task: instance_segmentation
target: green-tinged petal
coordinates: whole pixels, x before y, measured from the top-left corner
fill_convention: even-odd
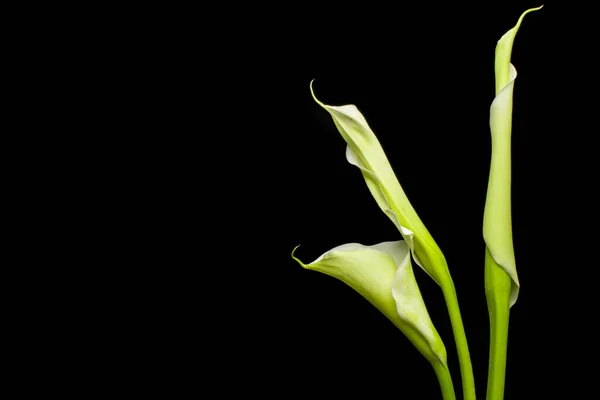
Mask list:
[[[511,132],[514,84],[517,74],[516,70],[510,62],[512,48],[515,36],[525,15],[532,11],[538,10],[542,7],[528,9],[521,15],[516,26],[503,35],[496,47],[495,63],[496,81],[496,96],[491,106],[490,113],[490,125],[492,140],[492,152],[489,181],[484,216],[483,234],[486,245],[492,258],[510,277],[512,281],[510,300],[511,307],[517,300],[519,289],[519,281],[516,269],[512,235],[511,202]]]
[[[348,162],[360,169],[370,191],[380,208],[392,221],[396,226],[409,245],[417,264],[440,285],[448,276],[447,264],[441,251],[425,227],[412,206],[397,179],[380,143],[364,118],[355,105],[333,106],[326,105],[317,99],[314,93],[311,81],[311,92],[315,101],[331,115],[338,130],[347,144],[346,155]]]
[[[425,306],[412,269],[409,247],[405,241],[385,242],[371,246],[354,243],[339,246],[327,252],[310,264],[305,264],[292,254],[293,258],[304,268],[317,271],[341,280],[364,297],[400,329],[428,360],[440,362],[446,366],[446,351],[443,343],[433,324]]]
[[[484,214],[483,234],[484,240],[492,258],[510,277],[512,281],[510,301],[511,305],[515,303],[519,292],[519,281],[516,268],[512,235],[511,200],[511,148],[512,101],[516,69],[510,64],[511,79],[495,98],[492,104],[490,114],[490,122],[492,138],[492,153],[488,189]]]
[[[511,78],[510,63],[510,58],[515,37],[524,18],[529,12],[540,10],[543,6],[540,7],[528,9],[521,15],[515,27],[506,32],[497,43],[495,54],[495,68],[496,90],[496,95],[515,78]]]
[[[542,7],[538,7],[524,12],[520,17],[516,25],[500,38],[496,46],[495,65],[496,96],[490,108],[490,123],[492,146],[490,173],[484,215],[483,234],[486,245],[484,283],[490,321],[490,338],[487,391],[486,400],[502,400],[504,396],[510,309],[516,302],[519,291],[519,281],[516,268],[512,236],[511,197],[511,132],[514,84],[517,76],[516,70],[510,62],[513,42],[525,15]]]

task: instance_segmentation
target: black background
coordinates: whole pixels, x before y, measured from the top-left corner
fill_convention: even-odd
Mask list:
[[[150,335],[159,346],[141,359],[177,377],[170,389],[186,388],[198,378],[201,386],[216,384],[221,395],[238,393],[285,398],[292,396],[440,399],[439,385],[430,366],[392,324],[350,288],[324,275],[302,269],[289,254],[300,243],[296,256],[308,263],[336,245],[351,242],[370,244],[401,238],[374,202],[358,170],[345,161],[345,144],[328,114],[313,101],[308,87],[312,78],[318,99],[329,105],[356,104],[378,137],[410,201],[447,258],[457,292],[474,367],[478,397],[485,396],[489,327],[483,284],[484,244],[481,232],[490,156],[489,108],[494,96],[494,52],[497,39],[514,26],[523,11],[541,4],[528,0],[473,6],[460,4],[397,3],[393,5],[336,3],[268,5],[250,4],[186,15],[185,9],[157,19],[140,20],[149,28],[135,32],[125,46],[124,58],[145,60],[119,74],[132,82],[121,102],[142,98],[145,107],[132,106],[132,130],[137,137],[123,153],[136,156],[122,187],[127,211],[132,215],[124,232],[143,231],[141,249],[130,258],[137,266],[134,287],[143,292],[129,311],[142,321],[151,321],[150,332],[131,339],[138,344]],[[585,204],[590,189],[578,182],[592,182],[587,136],[591,126],[575,127],[585,111],[577,107],[586,84],[572,84],[581,74],[577,32],[567,35],[566,26],[575,27],[574,13],[561,2],[547,2],[542,10],[527,15],[516,37],[511,60],[518,72],[514,94],[513,131],[513,235],[521,292],[511,314],[505,399],[543,398],[539,393],[565,385],[574,396],[582,380],[574,364],[561,361],[565,355],[587,353],[576,344],[589,331],[571,329],[581,303],[574,300],[580,293],[570,284],[578,267],[574,259],[588,248],[571,240],[582,235],[572,222],[590,217]],[[461,397],[460,375],[451,329],[440,290],[420,269],[414,269],[431,316],[445,343],[457,397]]]
[[[5,209],[17,219],[8,248],[24,266],[7,270],[23,275],[22,281],[5,280],[15,293],[8,308],[25,307],[14,326],[24,344],[13,347],[21,364],[41,377],[32,378],[15,365],[11,371],[27,379],[26,389],[122,393],[147,391],[161,397],[366,398],[440,399],[438,384],[432,369],[396,328],[354,291],[332,278],[302,269],[289,255],[299,243],[297,256],[308,263],[337,245],[354,241],[368,245],[401,237],[373,200],[358,170],[345,162],[345,144],[327,113],[312,100],[308,85],[313,78],[316,95],[329,105],[356,104],[375,131],[410,201],[447,258],[457,291],[474,367],[478,398],[485,396],[489,327],[483,286],[484,244],[481,233],[490,157],[489,107],[494,97],[494,48],[499,38],[515,25],[522,12],[541,3],[526,0],[467,3],[397,2],[384,5],[375,2],[227,3],[172,4],[154,3],[72,7],[52,5],[28,9],[7,40],[17,51],[6,58],[13,71],[4,78],[15,87],[5,114],[15,120],[22,147],[4,146],[15,161],[5,175],[18,178],[18,188],[5,190],[21,210]],[[596,98],[595,23],[584,21],[591,10],[577,7],[574,1],[546,1],[543,10],[527,15],[514,42],[512,61],[518,72],[514,94],[513,133],[513,231],[521,294],[511,314],[505,399],[588,398],[586,384],[596,384],[595,362],[597,195]],[[461,398],[460,374],[451,329],[440,289],[417,267],[415,273],[430,314],[445,343],[457,397]]]

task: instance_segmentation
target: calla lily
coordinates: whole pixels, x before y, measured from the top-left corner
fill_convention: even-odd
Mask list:
[[[372,246],[352,243],[339,246],[325,253],[310,264],[305,264],[292,254],[293,258],[304,268],[320,272],[340,280],[359,293],[389,319],[394,325],[400,329],[433,366],[442,387],[445,399],[454,399],[452,383],[447,366],[446,349],[430,318],[416,281],[412,267],[409,247],[405,241],[382,242]]]
[[[515,67],[511,64],[510,60],[514,39],[523,19],[528,13],[543,8],[539,7],[527,10],[520,17],[516,25],[501,37],[497,44],[495,58],[496,95],[490,110],[490,125],[492,140],[492,152],[490,174],[484,216],[483,234],[487,249],[491,257],[499,267],[503,269],[512,281],[511,285],[510,306],[514,305],[518,296],[519,286],[519,281],[516,269],[512,236],[511,203],[511,135],[512,109],[514,85],[517,74]]]
[[[330,113],[338,130],[347,144],[346,153],[347,161],[360,169],[370,191],[380,208],[390,219],[398,229],[408,244],[418,265],[439,284],[448,279],[448,269],[443,254],[419,218],[399,183],[387,158],[378,140],[365,119],[355,105],[333,106],[326,105],[316,98],[311,81],[311,92],[315,101],[323,108]]]
[[[397,179],[380,143],[366,121],[355,105],[334,106],[326,105],[316,98],[311,82],[311,92],[314,100],[330,114],[338,130],[347,144],[346,157],[349,163],[359,168],[372,195],[383,212],[389,217],[405,240],[416,262],[441,288],[445,298],[451,320],[459,357],[465,400],[475,399],[475,388],[470,357],[455,290],[444,255],[418,216]]]
[[[495,64],[496,96],[490,108],[490,125],[492,140],[492,151],[490,173],[484,215],[483,234],[486,245],[485,270],[485,289],[490,319],[490,352],[487,394],[487,400],[503,400],[504,389],[509,318],[509,310],[516,302],[519,290],[519,281],[516,268],[512,236],[511,201],[511,135],[513,91],[517,73],[510,61],[514,39],[523,19],[528,13],[543,8],[539,7],[527,10],[520,17],[516,25],[502,36],[496,45]]]

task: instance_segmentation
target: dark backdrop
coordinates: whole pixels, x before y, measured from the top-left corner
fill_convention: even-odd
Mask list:
[[[68,5],[29,6],[20,18],[12,12],[6,43],[19,51],[6,53],[6,99],[7,175],[19,184],[4,190],[19,208],[5,207],[5,216],[17,221],[4,229],[12,242],[4,247],[19,257],[4,270],[24,274],[21,281],[6,277],[8,312],[18,309],[19,319],[4,323],[21,343],[5,342],[17,356],[8,362],[11,372],[27,381],[22,390],[150,393],[159,398],[293,398],[440,399],[439,385],[429,365],[392,324],[350,288],[327,276],[302,269],[289,255],[300,244],[296,255],[308,263],[335,246],[353,241],[369,245],[401,237],[373,200],[359,171],[345,162],[345,145],[329,115],[310,98],[309,81],[322,101],[332,105],[356,104],[378,137],[411,203],[445,254],[457,291],[473,362],[479,399],[485,396],[489,332],[483,283],[484,245],[481,232],[490,158],[489,108],[494,96],[494,49],[499,38],[515,25],[521,13],[539,2],[495,0],[469,5],[459,2],[280,2],[121,3],[75,7]],[[516,37],[511,59],[518,72],[514,94],[513,133],[513,231],[521,293],[511,315],[505,399],[594,398],[597,297],[597,92],[597,34],[592,7],[578,8],[575,1],[547,1],[543,10],[527,15]],[[433,320],[444,341],[458,399],[462,391],[454,342],[440,289],[416,266],[416,277]],[[12,146],[13,137],[24,146]]]

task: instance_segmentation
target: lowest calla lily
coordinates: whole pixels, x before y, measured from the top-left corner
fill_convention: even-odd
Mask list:
[[[353,243],[339,246],[327,252],[310,264],[305,264],[292,254],[293,258],[304,268],[320,272],[338,279],[354,289],[386,316],[395,326],[399,328],[432,365],[438,378],[445,399],[455,399],[451,378],[448,370],[445,347],[430,318],[416,281],[412,267],[409,247],[406,241],[392,241],[369,246]]]
[[[483,234],[486,245],[485,268],[485,288],[490,318],[490,351],[487,394],[487,400],[503,400],[506,363],[506,352],[508,336],[509,309],[517,300],[519,289],[519,281],[516,268],[512,236],[511,201],[511,133],[513,92],[517,71],[510,61],[514,39],[523,19],[528,13],[543,8],[539,7],[527,10],[520,17],[515,27],[506,32],[497,43],[495,58],[495,78],[496,96],[490,108],[490,125],[492,140],[492,152],[489,181],[484,214]]]
[[[409,201],[394,172],[380,143],[363,116],[355,105],[334,106],[326,105],[316,98],[311,81],[311,92],[315,101],[330,114],[339,132],[347,144],[346,157],[349,163],[359,168],[370,191],[380,208],[396,226],[411,251],[416,263],[441,287],[448,308],[458,352],[463,385],[464,400],[475,400],[474,379],[467,342],[455,290],[444,255],[422,222]]]

